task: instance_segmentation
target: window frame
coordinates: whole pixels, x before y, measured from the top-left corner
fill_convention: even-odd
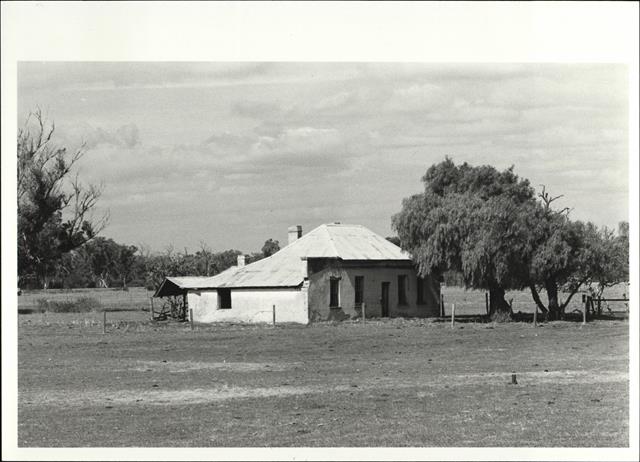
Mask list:
[[[341,277],[330,276],[329,281],[329,308],[341,308],[340,291],[340,287]],[[335,297],[337,304],[332,304],[333,300],[334,290],[335,286]]]
[[[232,309],[232,302],[231,289],[225,288],[218,288],[220,289],[216,289],[218,298],[218,304],[217,309],[227,310],[228,309]],[[226,297],[228,297],[228,306],[223,306],[223,302],[225,301]]]
[[[422,305],[426,304],[425,293],[425,280],[418,275],[416,275],[416,291],[417,293],[416,298],[416,302],[418,305]]]

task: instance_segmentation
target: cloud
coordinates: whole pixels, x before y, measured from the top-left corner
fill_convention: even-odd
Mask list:
[[[211,236],[241,248],[250,239],[260,241],[253,229],[240,236],[234,229],[243,224],[259,223],[262,231],[283,228],[299,218],[304,223],[357,220],[376,229],[387,229],[390,216],[399,209],[402,198],[421,190],[420,178],[429,166],[449,155],[457,162],[494,165],[503,169],[515,163],[516,173],[559,194],[584,217],[601,222],[626,216],[628,120],[626,67],[614,65],[578,65],[504,64],[478,65],[398,63],[221,63],[47,63],[20,67],[19,105],[21,112],[37,104],[52,108],[65,146],[84,138],[89,148],[80,165],[82,181],[105,181],[106,189],[100,204],[111,207],[113,227],[125,241],[178,239],[177,246]]]
[[[277,104],[269,102],[251,101],[239,101],[232,106],[230,111],[233,115],[252,118],[261,118],[277,112],[281,109]]]
[[[210,63],[186,62],[21,62],[18,69],[19,85],[24,90],[29,90],[47,88],[59,90],[77,89],[96,90],[107,89],[184,87],[223,84],[264,76],[269,73],[272,67],[270,63]]]
[[[338,130],[334,129],[317,128],[309,127],[298,127],[294,128],[287,128],[275,137],[263,136],[251,147],[251,154],[258,157],[268,157],[275,154],[282,155],[296,155],[321,154],[332,155],[335,151],[343,142],[343,140]]]
[[[139,145],[140,141],[139,129],[136,124],[132,123],[120,126],[114,129],[109,129],[101,127],[95,127],[87,123],[83,123],[75,126],[65,127],[58,131],[57,136],[66,144],[73,146],[84,144],[86,149],[91,149],[103,145],[109,145],[121,148],[131,149]]]
[[[441,108],[450,106],[455,96],[440,86],[430,83],[423,83],[421,84],[415,84],[408,87],[399,88],[394,91],[392,96],[387,103],[386,108],[393,111],[409,111],[413,110],[430,111],[435,111]]]

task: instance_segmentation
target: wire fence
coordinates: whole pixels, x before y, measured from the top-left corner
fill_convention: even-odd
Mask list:
[[[24,290],[18,297],[18,312],[22,314],[35,313],[47,311],[67,312],[102,311],[148,311],[151,306],[150,299],[154,292],[142,287],[132,287],[127,290],[102,288],[82,289],[58,289],[36,290]]]
[[[446,316],[450,316],[451,306],[455,304],[456,315],[470,315],[477,316],[486,314],[487,293],[479,290],[467,290],[461,287],[442,285],[441,290]],[[623,315],[629,311],[629,301],[625,302],[620,300],[629,298],[629,283],[623,283],[608,288],[603,292],[604,305],[603,314]],[[536,305],[529,290],[510,291],[505,294],[505,299],[511,306],[514,313],[534,314]],[[566,313],[581,312],[584,308],[584,303],[582,295],[590,295],[584,290],[574,294],[565,310]],[[560,299],[565,300],[570,295],[565,293],[559,293]],[[546,304],[546,294],[542,291],[541,297]]]

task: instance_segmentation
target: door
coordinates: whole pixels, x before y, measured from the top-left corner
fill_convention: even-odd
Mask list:
[[[389,290],[390,282],[382,282],[381,289],[381,317],[389,317]]]

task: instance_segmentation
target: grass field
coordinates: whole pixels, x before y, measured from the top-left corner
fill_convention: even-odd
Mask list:
[[[525,323],[449,325],[435,320],[401,320],[371,321],[365,326],[355,322],[293,326],[196,325],[194,332],[184,323],[153,323],[145,320],[149,313],[125,311],[103,336],[99,313],[19,315],[18,438],[20,447],[215,446],[235,447],[250,446],[509,446],[628,447],[628,321],[596,321],[583,326],[569,322],[548,323],[536,329]],[[513,371],[517,374],[517,385],[510,384]]]

